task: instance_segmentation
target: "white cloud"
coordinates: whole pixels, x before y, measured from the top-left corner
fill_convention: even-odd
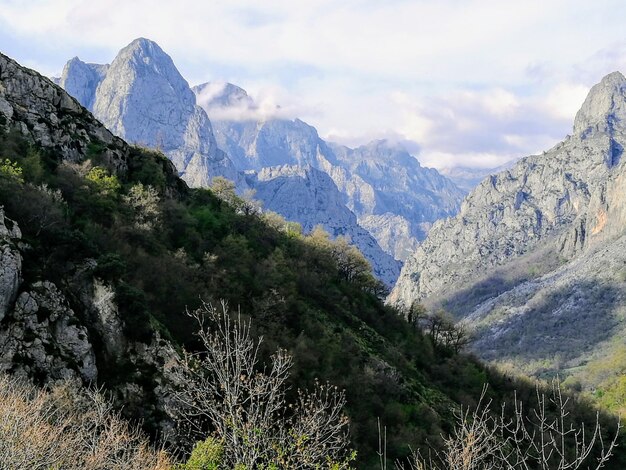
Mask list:
[[[581,84],[565,83],[560,83],[550,90],[543,103],[547,112],[557,118],[564,119],[573,123],[573,118],[583,103],[589,91],[589,87]]]

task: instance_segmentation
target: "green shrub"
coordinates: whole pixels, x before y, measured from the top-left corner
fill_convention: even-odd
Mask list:
[[[0,176],[8,179],[16,181],[23,182],[23,171],[21,167],[17,163],[12,161],[8,159],[4,159],[4,161],[0,161]]]
[[[177,470],[218,470],[221,464],[224,450],[222,444],[211,436],[204,441],[197,442],[193,449],[191,454],[186,463],[179,466]]]
[[[97,191],[103,194],[115,194],[121,189],[121,185],[118,179],[115,175],[110,175],[109,171],[102,167],[96,166],[91,169],[86,175],[86,179],[91,182]]]

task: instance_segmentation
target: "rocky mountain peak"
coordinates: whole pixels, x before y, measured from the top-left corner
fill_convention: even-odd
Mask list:
[[[88,109],[92,109],[97,87],[103,79],[109,65],[89,64],[84,62],[77,57],[74,57],[66,63],[58,83],[62,87],[71,95],[77,99],[82,105]]]
[[[171,58],[155,42],[140,37],[121,50],[106,70],[94,93],[92,113],[114,133],[132,143],[159,148],[172,160],[182,177],[192,186],[206,186],[215,175],[222,175],[234,181],[241,181],[240,176],[228,158],[217,146],[211,124],[206,114],[196,103],[195,96],[188,83],[178,71]],[[79,77],[76,81],[86,83],[84,79]]]
[[[159,62],[164,62],[171,61],[170,56],[166,53],[163,50],[157,43],[151,40],[142,37],[134,40],[118,52],[118,57],[134,57]]]
[[[122,84],[135,82],[142,84],[154,83],[159,87],[161,92],[167,92],[169,96],[174,96],[184,105],[190,107],[195,106],[195,98],[187,82],[178,71],[171,57],[156,43],[143,37],[135,40],[120,51],[112,63],[108,74],[118,79],[123,79]]]
[[[580,110],[577,113],[574,124],[574,134],[580,134],[587,133],[591,130],[596,129],[602,132],[612,132],[615,128],[626,129],[626,78],[619,72],[613,72],[602,79],[599,83],[592,87]]]

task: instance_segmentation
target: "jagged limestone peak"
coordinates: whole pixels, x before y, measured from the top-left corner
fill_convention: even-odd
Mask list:
[[[626,79],[621,73],[616,71],[606,76],[597,84],[592,87],[580,110],[577,113],[574,124],[574,134],[581,134],[586,132],[591,129],[597,129],[603,132],[614,130],[616,128],[626,128]]]
[[[77,99],[83,106],[90,110],[93,108],[93,103],[97,87],[103,79],[109,65],[91,64],[85,63],[76,56],[66,63],[58,83],[62,87],[71,95]]]

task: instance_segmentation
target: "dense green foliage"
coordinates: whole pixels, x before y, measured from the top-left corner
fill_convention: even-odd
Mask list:
[[[434,347],[430,339],[379,300],[380,286],[364,268],[358,255],[344,241],[332,242],[321,230],[304,237],[296,227],[274,214],[260,214],[231,194],[229,202],[206,189],[188,189],[173,173],[170,164],[160,153],[133,147],[128,171],[116,173],[102,162],[95,146],[83,163],[65,163],[54,154],[35,149],[15,134],[0,135],[0,202],[9,217],[17,221],[30,248],[24,252],[25,281],[48,279],[63,289],[69,300],[78,303],[79,279],[86,268],[114,286],[127,337],[148,342],[155,331],[188,348],[197,347],[194,337],[195,325],[185,314],[186,309],[196,309],[202,300],[213,303],[225,298],[232,306],[253,317],[257,335],[263,335],[266,355],[280,346],[294,354],[291,394],[320,378],[346,390],[353,443],[358,452],[357,468],[370,468],[376,465],[378,442],[377,418],[387,427],[389,460],[404,456],[428,439],[436,444],[453,423],[452,411],[456,403],[474,404],[485,382],[491,383],[490,394],[499,402],[517,387],[521,399],[530,401],[535,390],[526,384],[498,374],[448,347]],[[99,380],[107,387],[130,380],[151,391],[153,370],[137,370],[123,360],[114,363],[98,353]],[[147,429],[153,425],[149,402],[124,408],[144,420]],[[588,413],[586,421],[593,422],[593,413],[583,406],[580,413]]]

